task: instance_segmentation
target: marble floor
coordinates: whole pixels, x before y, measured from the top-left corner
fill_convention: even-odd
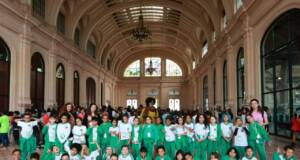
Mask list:
[[[288,144],[290,144],[290,143],[289,139],[278,137],[272,136],[271,138],[272,140],[270,144],[268,145],[267,146],[267,151],[269,155],[269,159],[271,160],[272,159],[271,157],[272,153],[276,150],[277,146],[283,147]],[[11,153],[13,149],[18,148],[18,146],[16,145],[12,145],[6,149],[2,148],[0,148],[0,160],[11,160]],[[298,140],[296,147],[296,151],[295,151],[297,158],[300,158],[300,143]],[[36,151],[40,153],[43,151],[41,150]]]

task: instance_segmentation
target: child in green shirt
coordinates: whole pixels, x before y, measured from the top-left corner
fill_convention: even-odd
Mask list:
[[[91,121],[91,125],[88,129],[87,131],[88,141],[89,148],[90,152],[92,152],[96,150],[97,150],[97,144],[100,144],[100,137],[98,133],[98,119],[97,117],[93,117]]]
[[[107,114],[103,114],[102,117],[102,123],[98,128],[98,133],[101,141],[100,142],[100,146],[103,152],[107,149],[106,148],[110,143],[110,136],[109,129],[111,126],[111,122],[109,122],[109,118]]]
[[[135,117],[133,121],[133,124],[131,136],[132,137],[131,139],[132,143],[131,141],[132,147],[132,153],[133,157],[137,157],[139,153],[141,147],[142,141],[142,128],[139,124],[139,118],[137,117]]]
[[[229,148],[226,155],[222,157],[222,160],[238,160],[239,159],[237,150],[235,149],[237,148],[232,147],[230,148]]]
[[[152,160],[152,159],[147,153],[147,149],[145,147],[141,147],[139,156],[137,156],[136,160]]]
[[[156,144],[157,146],[164,145],[164,136],[165,138],[164,130],[164,126],[162,122],[162,118],[161,117],[157,117],[156,120],[156,128],[158,136],[157,135],[158,140],[157,138],[157,144]]]
[[[273,155],[273,160],[295,160],[297,159],[294,154],[294,150],[295,151],[293,147],[289,146],[285,146],[284,148],[284,152],[282,154],[281,151],[280,147],[277,148],[277,153],[276,151]]]
[[[149,154],[152,158],[154,151],[154,145],[156,144],[157,140],[157,132],[156,127],[152,124],[152,120],[151,117],[147,116],[146,118],[146,122],[143,127],[142,136],[144,137],[142,137],[144,144],[144,145],[148,150],[148,156]]]
[[[158,146],[157,149],[157,155],[155,159],[156,160],[171,160],[171,158],[167,155],[165,153],[165,148],[162,146]]]

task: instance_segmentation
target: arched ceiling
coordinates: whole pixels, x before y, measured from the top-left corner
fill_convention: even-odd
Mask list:
[[[176,54],[181,57],[189,68],[192,62],[200,57],[203,42],[206,40],[211,44],[213,31],[216,35],[220,32],[222,19],[225,13],[229,20],[233,14],[233,0],[89,0],[88,2],[85,0],[52,0],[47,2],[46,11],[46,19],[51,25],[56,25],[56,19],[59,12],[62,12],[66,18],[66,32],[65,36],[70,39],[74,39],[75,29],[80,29],[80,47],[85,50],[88,40],[92,39],[96,46],[96,58],[100,65],[106,65],[107,59],[110,59],[114,69],[114,65],[119,66],[123,59],[137,52],[141,52],[144,50],[148,50],[154,47],[159,50],[168,50],[167,54]],[[131,30],[136,27],[139,14],[141,7],[144,18],[146,27],[147,25],[153,34],[151,40],[146,41],[141,44],[133,40],[131,36]]]

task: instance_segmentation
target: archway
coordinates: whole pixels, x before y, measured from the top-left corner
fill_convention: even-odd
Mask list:
[[[9,103],[10,85],[10,50],[6,43],[0,37],[0,107],[0,111],[5,112],[9,111]]]

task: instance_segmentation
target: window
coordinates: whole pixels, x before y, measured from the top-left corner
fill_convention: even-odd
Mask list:
[[[196,68],[196,64],[195,59],[192,64],[192,68],[195,69]]]
[[[236,12],[241,8],[243,4],[243,0],[235,0],[235,12]]]
[[[45,17],[45,0],[32,0],[32,10],[33,16],[39,17],[44,19]]]
[[[203,111],[205,111],[209,110],[208,101],[209,101],[208,98],[208,78],[206,75],[203,79]]]
[[[262,75],[261,79],[262,87],[262,98],[263,106],[267,106],[270,118],[270,133],[277,135],[289,137],[291,136],[290,125],[293,115],[300,105],[300,42],[300,25],[299,21],[300,17],[300,9],[294,9],[284,13],[275,20],[270,26],[266,32],[262,41],[261,52],[261,69]]]
[[[228,105],[228,78],[227,71],[228,73],[227,68],[227,61],[225,61],[223,67],[223,104],[224,110]]]
[[[202,46],[202,57],[204,57],[208,52],[208,45],[207,41],[205,41]]]
[[[65,72],[64,67],[61,63],[57,65],[56,72],[56,99],[58,107],[62,106],[63,104],[64,106],[65,90]]]
[[[87,104],[89,106],[91,104],[96,102],[96,83],[94,79],[89,77],[86,81],[86,88]]]
[[[59,12],[57,20],[57,31],[62,34],[65,34],[65,18],[64,14],[63,14],[60,12]]]
[[[95,44],[90,41],[88,41],[87,46],[87,53],[90,57],[95,58],[96,58],[96,48]]]
[[[146,57],[144,63],[145,61],[145,76],[148,77],[157,77],[161,76],[161,58],[157,57]]]
[[[109,70],[110,72],[111,68],[111,60],[109,59],[107,59],[107,70]]]
[[[172,111],[179,111],[180,109],[180,99],[169,99],[169,109]]]
[[[171,60],[167,59],[166,60],[166,76],[182,76],[182,70],[178,64]]]
[[[137,99],[127,99],[126,104],[126,106],[129,106],[135,109],[139,108],[138,107]]]
[[[30,95],[32,106],[34,109],[43,110],[44,108],[44,90],[45,68],[43,59],[40,53],[37,52],[33,54],[33,55],[31,58],[31,72],[30,91]]]
[[[124,76],[125,77],[140,77],[140,60],[137,60],[133,62],[125,69]]]
[[[78,47],[80,46],[80,30],[77,28],[76,27],[74,38],[75,45]]]
[[[75,71],[74,74],[73,81],[74,79],[74,84],[73,88],[74,96],[73,94],[74,104],[75,106],[79,106],[80,92],[80,79],[78,71]]]
[[[9,111],[9,103],[10,85],[10,50],[6,43],[0,38],[0,107],[0,111],[4,112],[4,113]]]
[[[238,110],[240,109],[245,102],[244,100],[245,98],[245,94],[244,71],[244,52],[243,48],[240,48],[239,51],[237,58],[237,89],[237,98]]]

